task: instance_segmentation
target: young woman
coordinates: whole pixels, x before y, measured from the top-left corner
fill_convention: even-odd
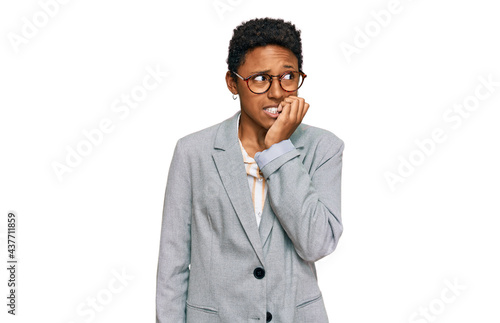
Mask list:
[[[310,106],[297,92],[306,77],[302,70],[302,49],[300,33],[291,23],[278,19],[263,18],[247,21],[236,28],[230,42],[226,78],[227,85],[234,98],[240,97],[240,111],[223,122],[184,137],[178,140],[170,167],[165,195],[157,276],[156,308],[158,323],[176,322],[199,323],[221,322],[236,323],[242,322],[319,323],[329,322],[316,275],[315,261],[333,252],[342,233],[340,199],[343,141],[329,131],[301,123]]]

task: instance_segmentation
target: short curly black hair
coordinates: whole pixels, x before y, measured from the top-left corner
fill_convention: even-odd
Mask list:
[[[268,45],[278,45],[288,49],[297,57],[299,70],[302,70],[302,64],[303,60],[301,39],[300,35],[301,31],[297,29],[291,22],[286,22],[282,19],[266,18],[257,18],[244,22],[233,30],[233,36],[230,41],[227,62],[229,71],[235,71],[244,63],[246,53],[255,48]],[[236,81],[236,76],[231,73],[234,80]]]

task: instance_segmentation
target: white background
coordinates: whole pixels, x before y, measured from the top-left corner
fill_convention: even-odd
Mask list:
[[[218,12],[213,1],[73,1],[62,4],[46,22],[38,1],[3,1],[0,5],[0,91],[0,216],[0,296],[1,322],[154,322],[155,313],[155,284],[162,209],[168,169],[176,139],[229,118],[239,109],[239,101],[233,101],[224,81],[228,45],[234,28],[247,19],[266,16],[290,20],[302,31],[305,73],[309,74],[300,93],[311,105],[303,122],[330,130],[345,141],[342,212],[345,231],[335,252],[317,263],[319,280],[331,322],[496,322],[500,319],[499,206],[500,177],[499,120],[500,85],[479,89],[482,98],[474,110],[462,116],[452,110],[455,104],[472,104],[481,78],[500,82],[499,7],[491,0],[457,1],[401,0],[382,28],[371,13],[387,9],[391,1],[218,1],[230,7]],[[18,305],[16,318],[7,314],[6,227],[8,211],[15,211],[18,217]],[[65,162],[68,147],[75,148],[87,139],[82,132],[94,129],[106,118],[114,125],[81,161],[59,180],[52,164]],[[112,103],[140,86],[149,66],[169,74],[126,116],[111,109]],[[429,145],[434,129],[440,128],[445,141]],[[358,40],[356,53],[345,55],[340,48]],[[386,177],[388,171],[401,178],[391,189]],[[368,27],[371,34],[361,45],[360,31]],[[17,46],[11,40],[24,34],[31,36]],[[38,33],[25,26],[38,17]],[[415,166],[401,166],[401,160],[413,159]],[[124,281],[116,280],[117,271],[128,276]],[[92,298],[96,299],[98,311],[91,308]],[[422,150],[416,141],[428,142]],[[426,317],[419,314],[419,309],[430,312]]]

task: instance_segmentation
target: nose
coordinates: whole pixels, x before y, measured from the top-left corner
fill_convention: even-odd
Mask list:
[[[279,83],[279,78],[276,77],[275,79],[273,76],[273,82],[272,80],[271,86],[267,93],[268,94],[268,98],[278,100],[282,100],[286,92],[282,89]]]

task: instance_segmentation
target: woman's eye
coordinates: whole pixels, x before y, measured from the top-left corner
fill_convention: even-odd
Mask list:
[[[263,75],[257,75],[253,77],[253,80],[258,82],[262,82],[266,81],[266,77]]]
[[[287,80],[289,80],[294,79],[294,75],[293,72],[289,72],[291,73],[284,74],[282,79]]]

